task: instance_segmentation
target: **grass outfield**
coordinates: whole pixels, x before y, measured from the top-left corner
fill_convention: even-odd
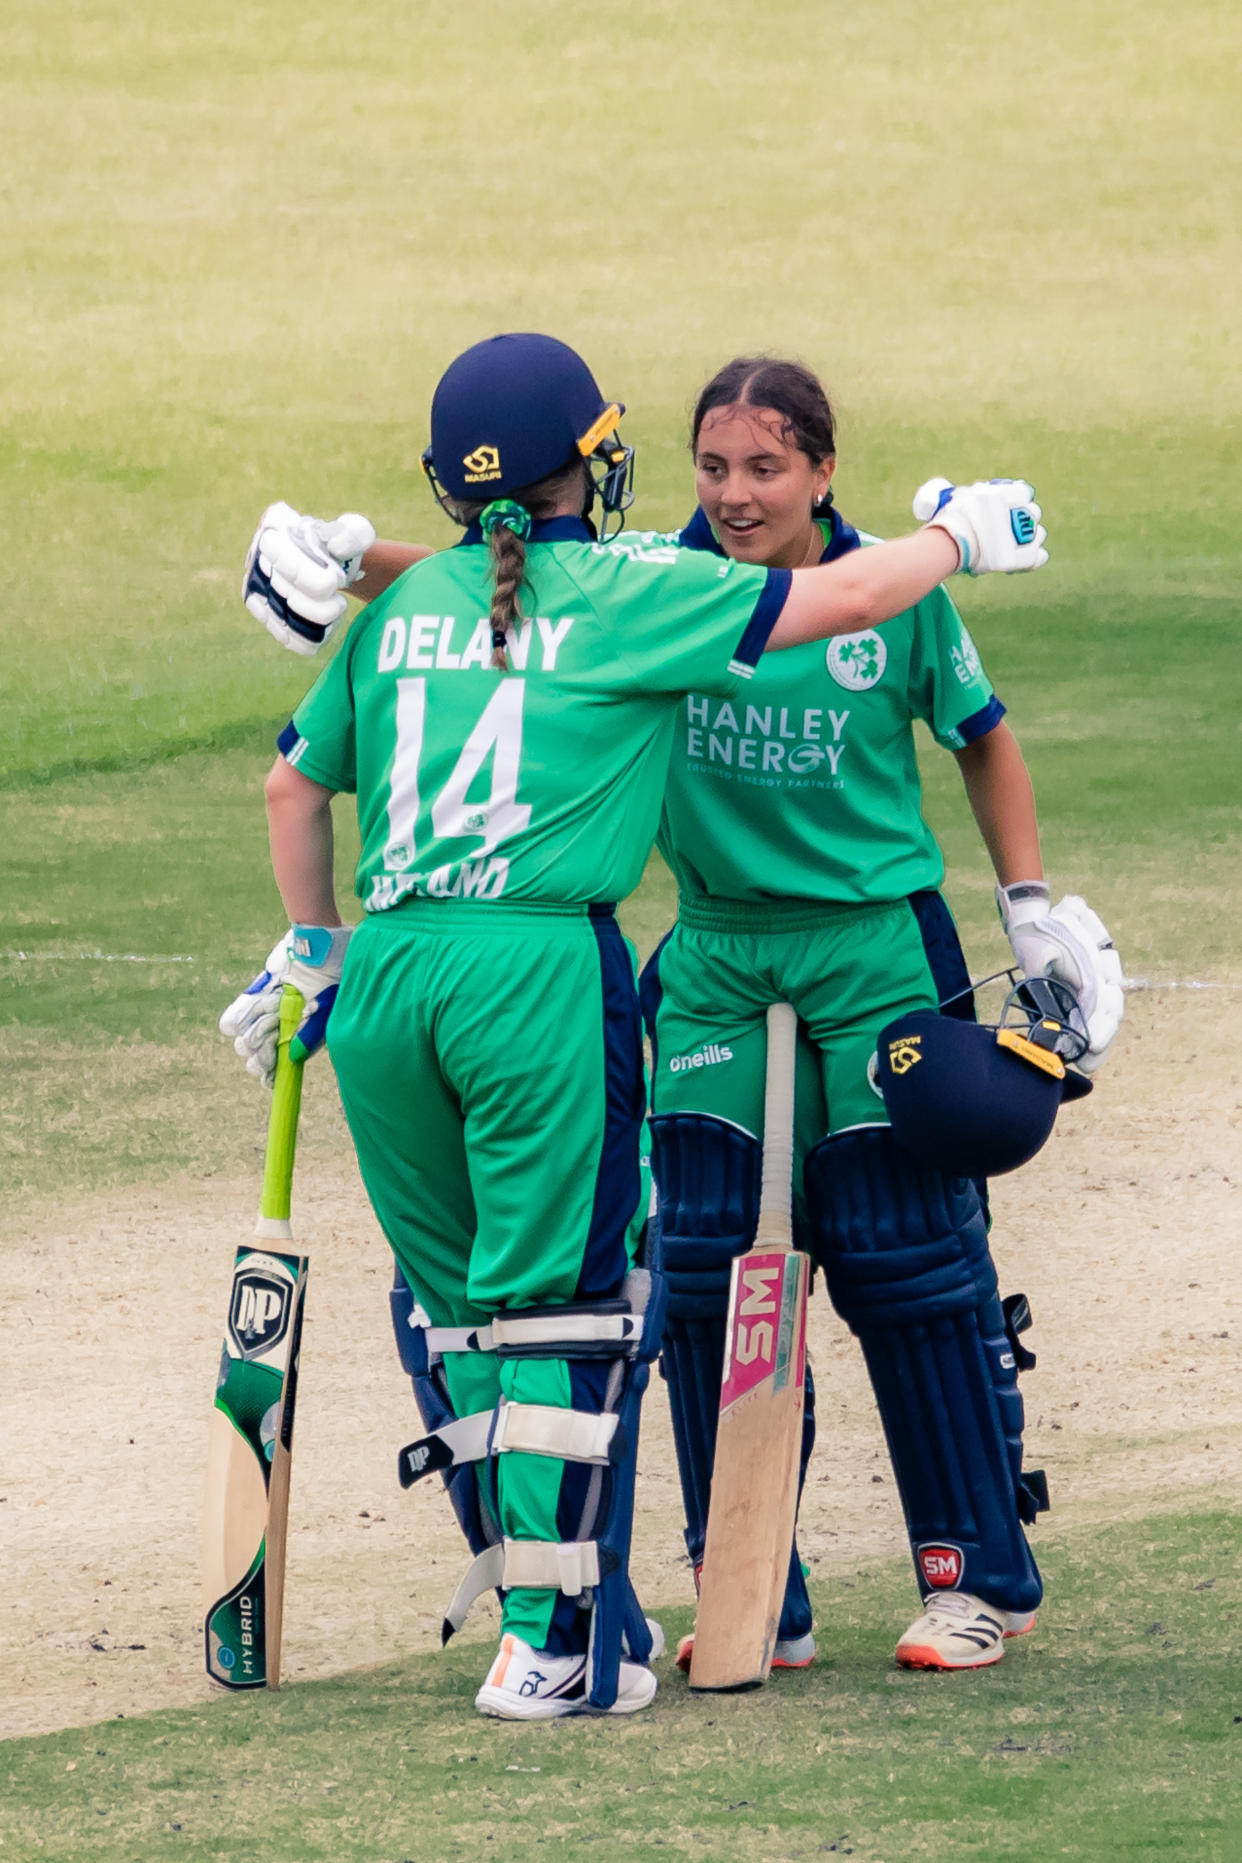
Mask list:
[[[918,1860],[1174,1859],[1231,1863],[1242,1851],[1242,1697],[1235,1657],[1242,1602],[1236,1554],[1237,1515],[1172,1516],[1052,1543],[1041,1556],[1057,1602],[997,1668],[963,1677],[909,1674],[891,1667],[892,1629],[908,1612],[909,1570],[887,1565],[817,1588],[824,1657],[807,1673],[778,1675],[761,1695],[694,1698],[667,1662],[654,1708],[636,1720],[524,1726],[478,1720],[470,1704],[490,1652],[479,1644],[265,1696],[217,1699],[201,1709],[143,1716],[0,1746],[0,1837],[6,1862],[145,1863],[191,1857],[301,1863],[434,1863],[504,1854],[519,1863],[552,1855],[781,1863],[833,1854],[872,1863]],[[665,1628],[683,1632],[688,1622],[668,1613]]]
[[[1109,921],[1133,975],[1216,980],[1237,970],[1234,901],[1242,879],[1229,770],[1237,770],[1235,528],[1220,487],[1236,474],[1242,378],[1230,311],[1239,237],[1224,204],[1237,166],[1229,77],[1242,33],[1237,10],[1199,0],[1169,35],[1165,9],[1139,0],[1120,18],[1057,0],[1030,26],[1010,10],[968,5],[940,37],[906,0],[881,0],[851,21],[777,1],[758,33],[743,6],[628,7],[623,26],[534,2],[503,23],[478,0],[433,19],[363,0],[346,35],[283,0],[247,12],[210,0],[180,25],[146,1],[127,10],[20,0],[0,30],[0,86],[14,186],[0,210],[4,239],[0,460],[26,600],[6,631],[0,743],[0,1065],[18,1085],[3,1118],[14,1191],[42,1196],[211,1159],[223,1169],[251,1154],[252,1111],[211,1046],[214,1018],[280,930],[258,794],[274,734],[314,669],[277,649],[235,599],[241,554],[261,504],[280,491],[312,509],[365,508],[385,532],[448,539],[417,472],[430,384],[454,350],[498,325],[551,326],[580,344],[631,409],[626,428],[639,447],[639,521],[673,523],[689,509],[684,409],[706,371],[739,347],[791,348],[824,370],[840,403],[842,508],[881,532],[906,526],[910,491],[927,472],[1022,468],[1037,480],[1052,525],[1053,568],[1036,579],[962,587],[959,597],[1031,760],[1054,884],[1085,893]],[[978,972],[1002,962],[986,862],[949,758],[927,757],[928,810],[950,857],[949,887]],[[668,884],[657,868],[625,919],[645,949],[671,917]]]
[[[1166,980],[1237,978],[1236,518],[1242,367],[1236,333],[1239,10],[1224,0],[1094,6],[1051,0],[1038,13],[967,0],[944,18],[906,0],[850,9],[637,0],[621,13],[467,0],[443,10],[361,0],[347,11],[203,0],[181,15],[149,0],[10,0],[0,26],[5,185],[0,191],[0,451],[12,598],[0,682],[0,1125],[7,1250],[24,1246],[23,1210],[102,1185],[252,1171],[263,1111],[213,1024],[283,925],[268,870],[259,791],[275,732],[312,675],[244,616],[235,595],[245,543],[267,499],[368,511],[384,534],[449,541],[417,472],[431,385],[454,352],[498,328],[552,328],[585,351],[638,447],[639,523],[672,524],[689,511],[685,409],[706,373],[739,349],[790,350],[823,371],[839,403],[841,509],[880,533],[906,528],[911,491],[929,473],[1029,472],[1048,510],[1054,566],[1040,577],[962,587],[961,604],[1030,758],[1055,887],[1085,892],[1113,928],[1130,973]],[[507,1730],[472,1716],[482,1645],[294,1689],[0,1746],[0,1858],[414,1859],[565,1855],[785,1858],[1235,1858],[1240,1855],[1237,1518],[1198,1513],[1047,1541],[1058,1609],[993,1672],[969,1678],[906,1677],[889,1668],[893,1625],[906,1618],[909,1573],[869,1569],[821,1588],[827,1660],[748,1701],[690,1702],[676,1679],[636,1723]],[[1002,963],[985,860],[948,757],[930,755],[926,791],[975,967]],[[646,949],[672,914],[668,878],[654,865],[624,922]],[[308,1150],[346,1144],[324,1064],[309,1085]]]
[[[1037,762],[1106,788],[1108,843],[1198,832],[1200,742],[1218,738],[1234,526],[1219,487],[1236,466],[1240,368],[1233,334],[1236,8],[1201,0],[1183,9],[1175,36],[1155,0],[1096,10],[1052,0],[1035,37],[1019,14],[975,0],[939,35],[910,0],[880,0],[852,21],[776,0],[758,30],[742,5],[628,6],[623,26],[534,0],[504,23],[480,0],[440,13],[360,0],[347,29],[282,0],[246,11],[204,0],[186,25],[154,7],[16,0],[0,39],[10,190],[0,295],[9,341],[0,389],[10,534],[40,539],[22,615],[5,645],[10,691],[0,773],[13,785],[156,762],[190,747],[259,749],[306,674],[246,621],[233,597],[242,546],[273,489],[318,510],[356,501],[390,534],[446,535],[416,472],[431,384],[452,352],[498,325],[552,326],[579,343],[631,410],[644,518],[672,522],[688,505],[683,412],[704,372],[741,346],[791,347],[825,370],[842,406],[841,503],[881,531],[904,526],[919,477],[1018,466],[1037,479],[1053,524],[1056,571],[1029,585],[966,592],[986,652],[1048,753]]]

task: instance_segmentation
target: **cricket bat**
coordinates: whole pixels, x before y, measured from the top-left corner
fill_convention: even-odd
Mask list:
[[[202,1560],[206,1670],[210,1679],[228,1690],[279,1686],[287,1519],[298,1364],[308,1259],[279,1246],[293,1241],[289,1207],[304,1063],[292,1061],[288,1046],[304,1012],[302,995],[286,985],[281,1002],[277,1064],[270,1115],[256,1243],[238,1247],[209,1440]]]
[[[804,1400],[805,1337],[810,1258],[792,1248],[792,1174],[794,1073],[797,1018],[789,1004],[776,1004],[767,1011],[768,1040],[761,1198],[755,1246],[733,1262],[714,1468],[689,1683],[698,1690],[741,1690],[763,1685],[770,1670],[786,1582],[795,1523]]]

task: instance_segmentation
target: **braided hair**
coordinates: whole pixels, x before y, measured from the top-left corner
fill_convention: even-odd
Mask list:
[[[524,619],[520,602],[526,567],[526,546],[532,520],[548,519],[563,505],[576,480],[582,484],[584,510],[589,496],[585,465],[577,458],[557,472],[502,499],[486,502],[454,501],[447,507],[461,525],[480,523],[488,540],[494,581],[489,616],[492,633],[492,666],[502,672],[511,670],[507,650],[507,633]]]

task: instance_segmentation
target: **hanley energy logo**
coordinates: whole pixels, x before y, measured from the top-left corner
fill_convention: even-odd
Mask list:
[[[835,682],[844,689],[857,692],[865,691],[876,685],[882,677],[887,663],[887,648],[881,636],[873,630],[861,633],[836,637],[829,643],[826,654],[827,669]]]
[[[758,705],[749,703],[743,706],[692,695],[687,700],[685,751],[692,765],[708,766],[712,774],[737,773],[737,780],[783,787],[788,780],[814,787],[841,787],[846,724],[850,716],[849,708]]]
[[[951,648],[950,657],[956,677],[963,686],[969,685],[981,675],[982,669],[979,655],[970,636],[963,630],[959,644]]]

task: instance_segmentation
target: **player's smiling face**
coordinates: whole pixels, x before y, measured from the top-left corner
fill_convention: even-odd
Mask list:
[[[695,451],[696,491],[701,505],[727,555],[742,561],[774,567],[794,568],[817,562],[823,547],[822,534],[810,511],[827,491],[835,462],[831,457],[817,464],[789,438],[787,418],[774,409],[742,404],[711,409],[702,422]]]

